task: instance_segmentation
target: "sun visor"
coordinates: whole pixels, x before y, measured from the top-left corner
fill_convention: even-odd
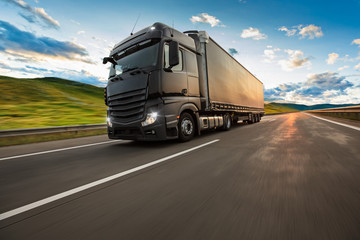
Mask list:
[[[129,39],[121,44],[119,44],[111,51],[110,56],[112,56],[117,53],[131,46],[149,39],[161,39],[163,35],[162,31],[160,30],[151,30],[151,28],[148,32],[136,35],[132,38]]]
[[[162,31],[160,30],[149,30],[151,31],[147,32],[146,37],[147,39],[151,39],[162,38]]]

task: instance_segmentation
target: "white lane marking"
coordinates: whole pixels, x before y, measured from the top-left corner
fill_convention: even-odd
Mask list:
[[[154,161],[119,173],[93,182],[73,189],[64,192],[29,204],[15,209],[4,213],[0,214],[0,221],[19,214],[41,206],[46,204],[66,197],[88,189],[96,186],[110,181],[132,173],[149,167],[171,159],[187,153],[206,146],[219,141],[219,139],[214,140],[189,149],[185,150],[163,158]]]
[[[31,156],[38,155],[55,152],[70,150],[75,149],[87,147],[98,145],[111,143],[120,141],[122,140],[113,140],[109,141],[101,142],[89,144],[77,146],[64,148],[51,150],[39,152],[32,153],[20,155],[12,156],[8,157],[0,158],[0,162],[1,161],[18,158]]]
[[[337,122],[323,118],[315,116],[311,114],[305,113],[305,114],[315,118],[329,122],[343,126],[354,129],[360,131],[360,128],[358,127],[353,126],[346,124]]]

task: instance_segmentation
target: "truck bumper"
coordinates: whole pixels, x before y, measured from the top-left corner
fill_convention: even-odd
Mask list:
[[[162,121],[143,127],[141,126],[141,122],[137,122],[129,124],[124,125],[113,123],[111,128],[108,125],[108,137],[111,139],[137,140],[140,141],[157,141],[178,138],[173,136],[167,136],[166,126],[164,118]]]

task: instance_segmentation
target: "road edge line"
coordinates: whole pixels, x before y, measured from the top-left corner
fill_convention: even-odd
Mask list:
[[[305,114],[318,119],[333,123],[339,125],[354,129],[360,131],[360,128],[358,127],[353,126],[346,124],[337,122],[323,118],[316,116],[313,115],[308,113],[305,113]]]

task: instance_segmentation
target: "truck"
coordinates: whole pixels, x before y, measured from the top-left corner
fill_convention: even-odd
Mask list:
[[[105,103],[108,107],[107,112],[107,130],[109,139],[146,140],[159,140],[178,139],[182,141],[188,141],[205,130],[214,129],[229,130],[234,123],[245,122],[249,124],[259,122],[264,114],[263,83],[259,80],[210,37],[206,31],[198,31],[194,30],[182,32],[161,23],[156,23],[133,34],[114,46],[108,57],[103,58],[103,64],[111,63],[108,82],[104,90]]]

